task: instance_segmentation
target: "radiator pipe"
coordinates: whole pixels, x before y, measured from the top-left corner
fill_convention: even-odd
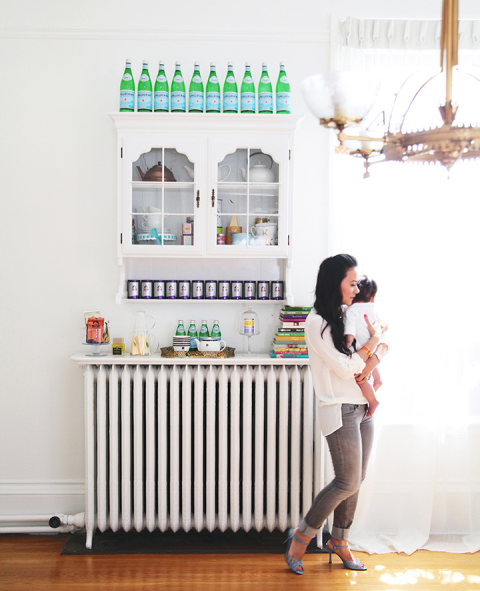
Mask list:
[[[15,524],[26,523],[35,525],[18,525],[0,526],[0,533],[61,533],[70,532],[77,528],[83,528],[85,525],[85,512],[74,515],[68,515],[60,514],[52,516],[50,515],[12,515],[0,516],[0,523]]]

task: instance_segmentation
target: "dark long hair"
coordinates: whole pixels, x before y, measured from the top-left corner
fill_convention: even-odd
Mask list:
[[[314,306],[318,314],[322,316],[326,323],[322,330],[322,337],[327,327],[330,327],[333,341],[336,349],[342,353],[351,357],[352,353],[346,346],[344,336],[344,325],[341,310],[342,301],[341,284],[349,269],[357,266],[357,262],[354,257],[346,254],[341,254],[327,258],[321,263],[318,274],[315,295],[315,301]]]
[[[358,281],[357,285],[359,292],[354,299],[354,303],[358,303],[360,302],[364,303],[368,303],[372,300],[370,299],[375,296],[378,290],[377,283],[373,280],[364,275]]]

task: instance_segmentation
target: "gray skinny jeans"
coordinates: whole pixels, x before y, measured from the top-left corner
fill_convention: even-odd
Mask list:
[[[329,515],[334,511],[334,521],[331,536],[338,539],[347,540],[356,509],[361,482],[364,480],[372,446],[374,428],[373,417],[365,417],[368,405],[342,404],[342,427],[338,429],[326,437],[334,467],[335,477],[316,497],[310,509],[299,526],[300,532],[312,538],[316,535]]]

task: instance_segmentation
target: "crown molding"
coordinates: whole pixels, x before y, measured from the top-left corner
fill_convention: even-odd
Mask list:
[[[132,41],[139,40],[185,40],[255,42],[299,43],[312,44],[330,43],[330,31],[324,30],[309,33],[285,31],[268,32],[262,31],[257,32],[237,30],[227,31],[210,30],[200,31],[196,30],[134,29],[61,29],[33,28],[0,28],[0,38],[7,39],[85,40],[128,40]]]

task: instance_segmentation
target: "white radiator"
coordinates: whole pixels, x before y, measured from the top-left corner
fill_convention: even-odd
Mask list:
[[[86,509],[87,547],[91,549],[93,530],[143,530],[215,530],[286,529],[292,524],[296,525],[311,505],[314,491],[321,488],[321,440],[316,428],[313,386],[309,366],[267,365],[173,365],[169,366],[87,365],[85,369],[86,449]]]

